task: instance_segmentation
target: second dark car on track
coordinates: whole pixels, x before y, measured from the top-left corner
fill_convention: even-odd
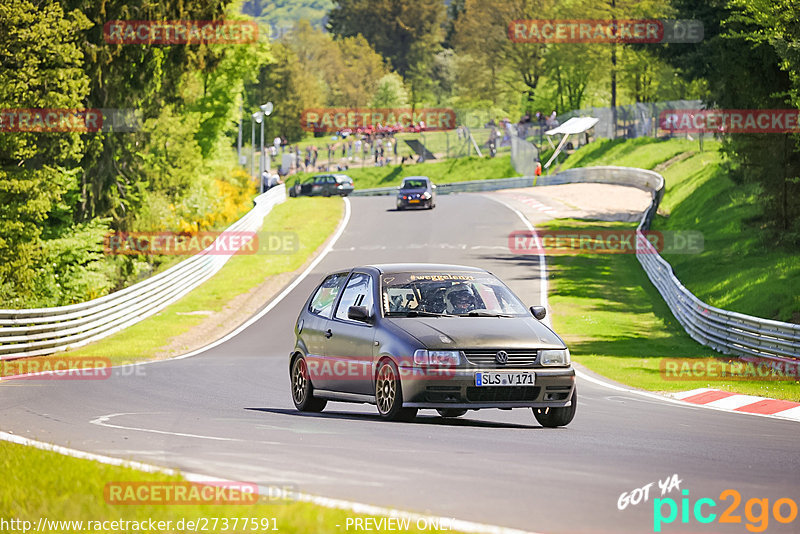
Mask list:
[[[302,182],[296,181],[288,190],[289,196],[293,197],[304,196],[348,196],[354,189],[353,180],[349,176],[342,174],[322,174],[308,178]]]
[[[431,209],[436,206],[436,187],[428,177],[424,176],[412,176],[405,178],[399,187],[396,199],[396,206],[398,210],[417,207]]]
[[[575,375],[565,343],[541,321],[546,314],[543,307],[526,308],[504,283],[486,270],[466,266],[425,264],[395,264],[363,266],[328,274],[310,295],[295,324],[296,341],[288,362],[294,405],[301,411],[322,411],[329,400],[375,404],[381,417],[391,420],[412,420],[420,409],[435,409],[444,417],[457,417],[471,410],[490,408],[531,408],[537,421],[547,427],[564,426],[573,419],[577,404]]]

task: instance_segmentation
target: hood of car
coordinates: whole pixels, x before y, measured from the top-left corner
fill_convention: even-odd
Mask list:
[[[387,319],[420,341],[429,349],[512,348],[562,348],[566,345],[556,334],[533,317],[434,317],[428,318],[415,317],[411,318],[395,318]]]
[[[413,189],[403,189],[399,190],[398,194],[402,195],[415,194],[421,194],[426,192],[428,190],[425,188],[417,188]]]

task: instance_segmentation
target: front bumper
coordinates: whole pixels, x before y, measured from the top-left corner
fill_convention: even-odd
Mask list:
[[[457,408],[470,409],[493,408],[552,407],[569,407],[575,384],[575,372],[572,367],[503,369],[504,372],[535,372],[534,386],[475,386],[475,371],[495,372],[499,369],[467,369],[445,370],[441,373],[431,372],[421,373],[418,368],[400,367],[400,373],[404,407],[415,408]]]
[[[421,199],[417,202],[412,203],[410,199],[396,199],[397,207],[413,208],[417,207],[421,208],[425,208],[429,207],[432,203],[432,199]]]

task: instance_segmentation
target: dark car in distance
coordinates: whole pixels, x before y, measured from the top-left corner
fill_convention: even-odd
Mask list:
[[[431,209],[435,207],[436,203],[436,187],[427,176],[413,176],[411,177],[406,177],[399,188],[396,198],[396,206],[398,210],[403,210],[407,208],[415,207]]]
[[[342,174],[322,174],[308,178],[302,182],[296,181],[289,189],[289,196],[293,197],[302,196],[348,196],[354,189],[353,180],[349,176]]]
[[[574,418],[577,402],[574,371],[568,349],[560,337],[540,321],[546,316],[544,307],[526,308],[504,283],[486,270],[465,266],[429,264],[388,264],[363,266],[327,274],[312,292],[295,323],[296,342],[289,359],[291,394],[297,410],[316,413],[324,409],[328,400],[375,404],[382,419],[411,421],[420,409],[436,409],[442,417],[459,417],[469,410],[530,408],[538,422],[545,427],[565,426]]]

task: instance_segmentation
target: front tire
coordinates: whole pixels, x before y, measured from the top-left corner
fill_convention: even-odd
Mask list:
[[[571,405],[567,407],[553,408],[531,408],[536,419],[543,427],[552,428],[561,426],[565,426],[571,422],[575,416],[577,405],[577,388],[574,388],[571,400]]]
[[[447,409],[437,409],[437,411],[441,417],[446,418],[454,418],[462,416],[468,413],[466,409],[449,408]]]
[[[379,415],[384,419],[392,421],[411,421],[416,417],[418,409],[414,408],[402,408],[403,400],[401,382],[396,365],[390,360],[384,360],[380,365],[377,374],[375,389],[376,404],[378,409]]]
[[[294,361],[292,365],[291,376],[291,389],[293,401],[297,409],[302,412],[320,412],[325,408],[327,401],[323,399],[318,399],[313,396],[313,389],[305,360],[303,356],[298,356]]]

